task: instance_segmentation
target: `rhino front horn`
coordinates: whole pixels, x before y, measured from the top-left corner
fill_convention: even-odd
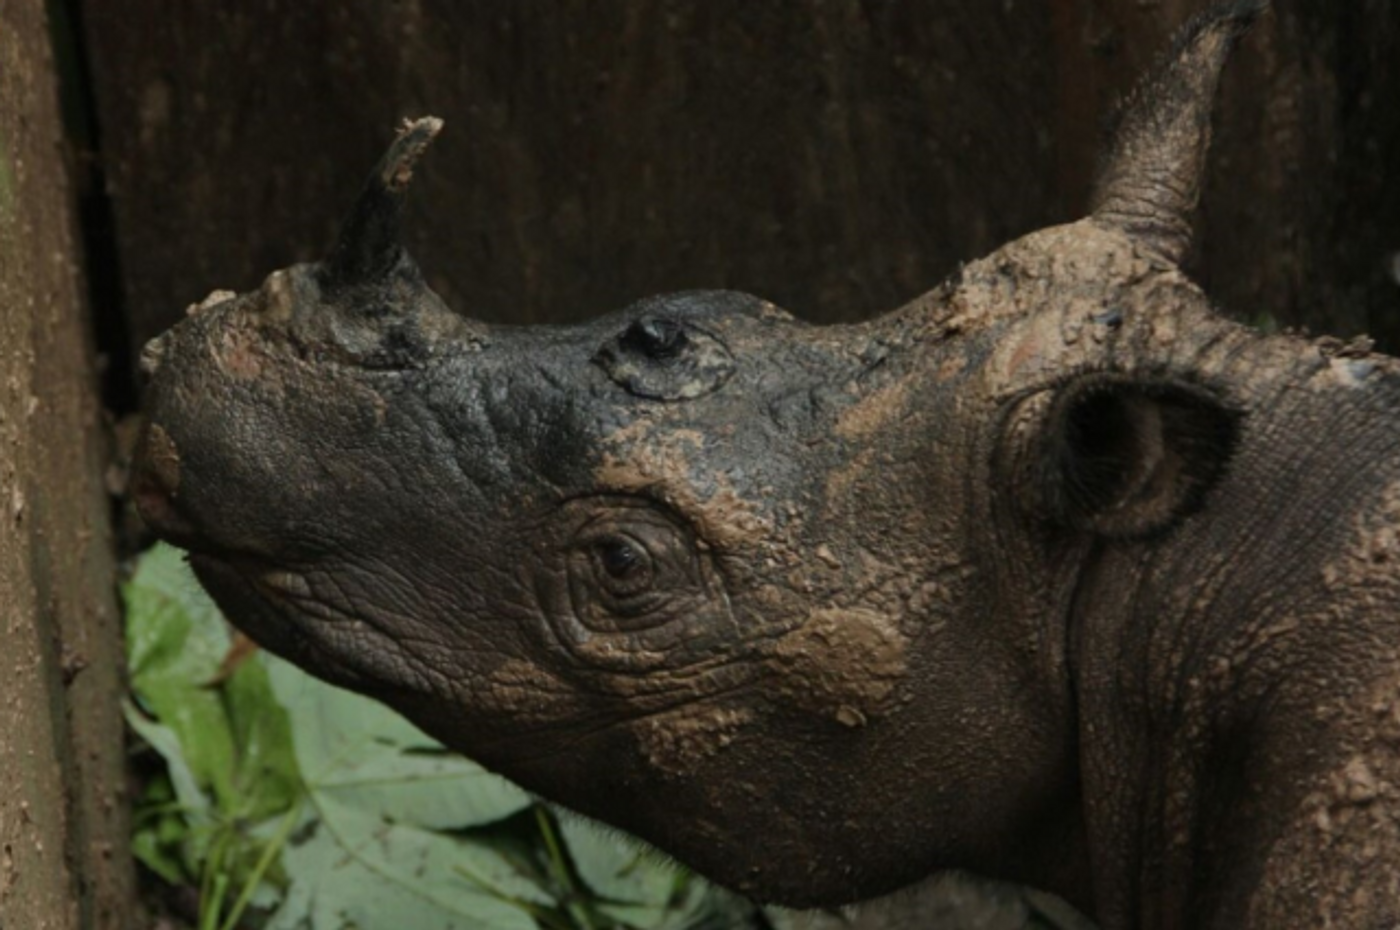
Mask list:
[[[1224,3],[1201,14],[1184,27],[1162,65],[1132,93],[1124,105],[1091,199],[1092,215],[1100,222],[1122,229],[1156,255],[1178,264],[1185,257],[1192,240],[1191,216],[1199,199],[1211,132],[1211,116],[1221,71],[1237,41],[1268,5],[1268,0]]]
[[[444,125],[441,119],[429,116],[405,122],[397,137],[369,177],[357,201],[342,225],[337,241],[327,262],[323,285],[331,291],[385,280],[399,262],[403,252],[400,240],[400,225],[405,191],[412,177],[414,165]]]

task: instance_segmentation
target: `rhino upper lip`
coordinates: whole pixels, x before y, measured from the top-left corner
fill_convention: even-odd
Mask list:
[[[222,565],[236,573],[251,587],[268,601],[292,604],[300,611],[320,615],[332,620],[331,612],[316,599],[310,585],[303,574],[253,554],[202,550],[191,552],[191,561]]]
[[[179,544],[187,550],[191,567],[213,569],[225,577],[234,575],[266,601],[273,603],[295,603],[298,608],[314,603],[309,586],[301,574],[273,564],[268,560],[255,554],[221,549],[201,541],[194,545]]]
[[[269,569],[256,558],[234,555],[217,555],[206,552],[190,552],[190,563],[207,588],[215,581],[220,589],[231,585],[241,589],[242,596],[253,599],[258,605],[257,609],[241,611],[239,626],[263,647],[284,654],[302,655],[302,661],[318,650],[314,637],[306,635],[300,624],[286,622],[287,610],[305,613],[304,604],[311,601],[293,603],[274,587],[260,581],[266,576],[280,570]]]
[[[309,584],[303,575],[283,568],[270,568],[250,577],[254,584],[268,591],[275,596],[300,602],[312,598],[313,594]]]
[[[263,604],[269,614],[282,618],[276,621],[260,620],[252,626],[261,628],[271,621],[285,634],[293,634],[297,641],[304,644],[304,638],[298,635],[300,624],[285,622],[289,613],[298,617],[311,617],[320,621],[332,623],[345,620],[344,616],[314,597],[304,575],[276,566],[258,557],[241,554],[190,551],[190,564],[201,574],[209,573],[220,578],[226,583],[236,583]]]

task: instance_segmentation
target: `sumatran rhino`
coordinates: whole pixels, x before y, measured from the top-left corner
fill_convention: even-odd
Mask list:
[[[1223,319],[1178,265],[1189,247],[1219,70],[1259,3],[1234,3],[1196,20],[1123,111],[1086,219],[1016,239],[903,308],[860,325],[811,326],[746,293],[696,292],[654,297],[582,326],[520,328],[479,324],[446,308],[397,241],[400,206],[414,163],[441,125],[431,118],[408,124],[370,179],[327,261],[276,272],[253,294],[216,294],[144,353],[151,382],[134,495],[151,526],[181,547],[226,614],[262,644],[330,680],[383,699],[439,738],[542,795],[635,833],[721,883],[769,901],[809,907],[867,899],[954,867],[1053,889],[1111,928],[1394,927],[1400,915],[1400,362],[1339,341],[1264,334]]]

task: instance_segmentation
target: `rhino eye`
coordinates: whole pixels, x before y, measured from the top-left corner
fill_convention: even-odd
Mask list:
[[[638,593],[650,586],[654,572],[651,558],[642,545],[638,542],[620,536],[603,539],[594,545],[594,557],[598,564],[603,582],[615,595],[622,596]]]
[[[572,544],[568,564],[569,589],[574,618],[593,632],[648,629],[668,622],[697,594],[700,584],[694,550],[686,535],[667,519],[635,513],[620,521],[609,517],[584,527]]]
[[[708,643],[706,649],[726,641],[732,625],[729,602],[709,548],[702,545],[692,525],[661,504],[636,497],[603,495],[568,500],[549,522],[540,524],[539,550],[545,557],[534,579],[535,596],[556,639],[568,651],[586,660],[589,667],[634,670],[663,667],[680,644]]]

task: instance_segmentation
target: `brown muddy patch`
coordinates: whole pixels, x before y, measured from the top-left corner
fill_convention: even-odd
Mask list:
[[[704,541],[726,548],[737,548],[757,545],[771,534],[773,524],[761,514],[759,504],[744,497],[735,489],[724,474],[707,472],[705,461],[705,436],[694,429],[671,430],[646,422],[638,422],[613,434],[607,441],[610,446],[594,476],[599,488],[625,493],[648,493],[658,495],[694,522]],[[697,478],[701,477],[714,488],[707,493],[698,487]]]
[[[1304,799],[1285,837],[1269,853],[1259,894],[1251,907],[1252,926],[1365,927],[1400,926],[1400,871],[1393,866],[1400,860],[1400,672],[1392,672],[1337,711],[1336,727],[1347,734],[1336,762],[1322,773]]]
[[[1320,573],[1329,598],[1328,622],[1347,624],[1346,645],[1360,658],[1337,679],[1328,682],[1326,696],[1315,708],[1316,719],[1330,739],[1320,772],[1311,778],[1282,838],[1269,851],[1251,914],[1258,926],[1355,927],[1400,926],[1400,802],[1400,652],[1388,643],[1400,581],[1400,482],[1383,489],[1369,506],[1353,518],[1348,540]]]
[[[198,302],[188,305],[185,310],[185,316],[190,317],[197,316],[212,308],[237,297],[237,293],[229,290],[216,289],[212,291],[204,298]]]
[[[145,437],[145,457],[154,476],[166,492],[172,495],[178,492],[181,478],[181,458],[175,443],[166,430],[158,424],[152,423],[148,428]]]
[[[263,373],[266,360],[256,334],[249,329],[239,326],[226,326],[219,330],[213,346],[213,355],[216,366],[235,380],[244,381],[258,380]]]
[[[698,707],[649,716],[636,721],[630,726],[642,755],[657,771],[674,776],[683,776],[693,771],[697,764],[728,746],[742,729],[754,719],[753,711],[744,707]]]
[[[1329,591],[1350,590],[1367,601],[1374,600],[1380,589],[1393,598],[1394,590],[1400,583],[1400,483],[1395,483],[1384,489],[1374,507],[1359,514],[1354,521],[1354,530],[1351,542],[1341,555],[1323,568],[1323,580]]]
[[[896,428],[899,422],[911,416],[913,412],[911,376],[907,376],[869,394],[842,412],[833,429],[837,436],[850,440],[866,439]]]
[[[480,701],[482,708],[492,713],[498,713],[527,725],[544,725],[555,724],[568,717],[569,708],[577,706],[577,690],[568,683],[536,664],[518,659],[507,659],[490,673]]]
[[[858,607],[843,609],[822,609],[811,613],[804,624],[780,638],[773,646],[768,665],[780,676],[780,693],[794,704],[853,728],[865,725],[870,718],[887,712],[895,703],[895,690],[906,674],[908,640],[886,615]]]
[[[878,476],[880,453],[874,445],[864,447],[853,457],[849,464],[831,473],[826,483],[824,494],[827,509],[835,511],[840,503],[848,499],[853,492],[864,482]]]

